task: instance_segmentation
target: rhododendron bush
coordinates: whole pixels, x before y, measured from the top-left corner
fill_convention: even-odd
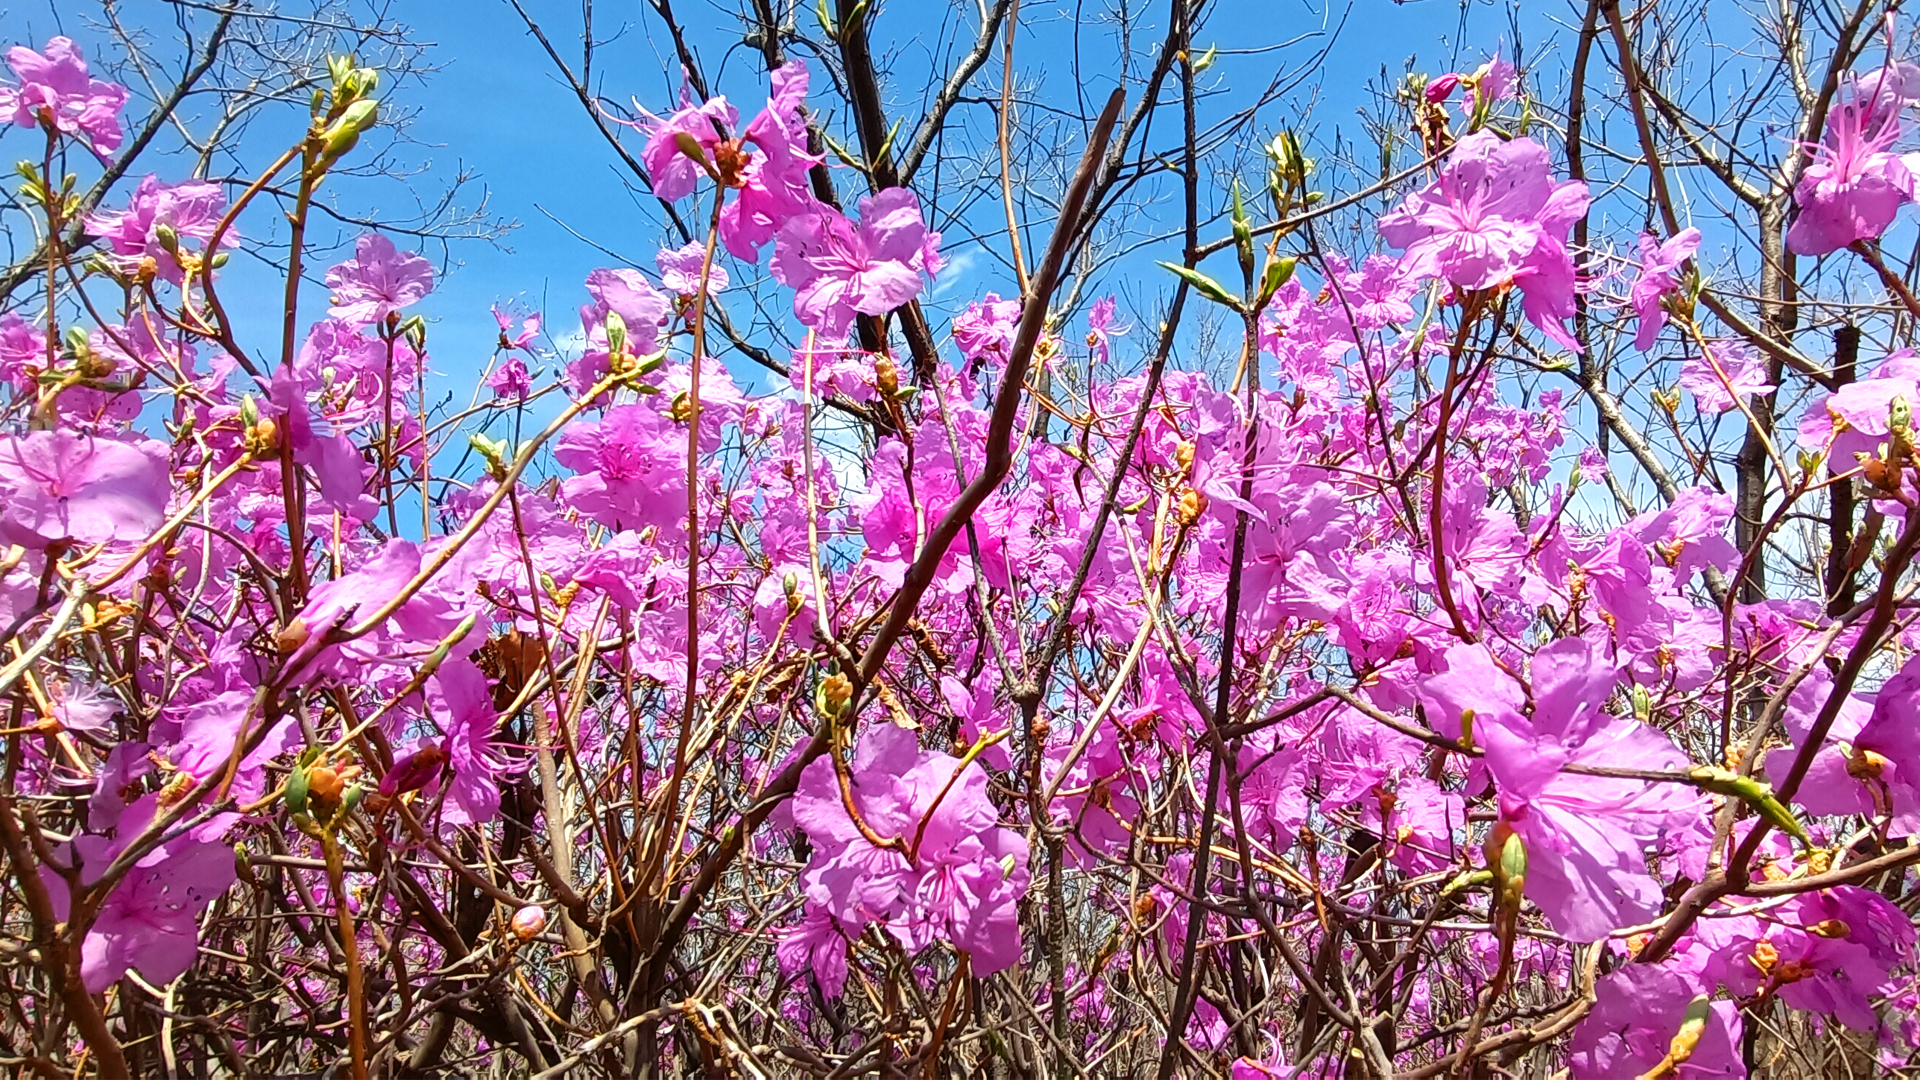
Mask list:
[[[7,707],[0,791],[0,1045],[21,1075],[1292,1077],[1872,1075],[1920,1068],[1914,864],[1920,861],[1920,463],[1912,237],[1920,194],[1920,72],[1905,24],[1868,2],[1818,40],[1790,10],[1785,101],[1752,139],[1676,97],[1690,70],[1638,52],[1665,25],[1658,9],[1575,4],[1564,109],[1506,53],[1392,85],[1372,174],[1264,108],[1219,139],[1198,120],[1216,52],[1194,36],[1203,4],[1172,0],[1145,68],[1084,96],[1053,173],[1014,180],[1012,84],[995,91],[977,217],[941,202],[941,122],[991,55],[1012,75],[1016,4],[968,9],[979,38],[913,132],[891,121],[870,45],[886,17],[845,1],[795,22],[758,3],[747,45],[767,63],[716,93],[663,3],[682,90],[622,109],[589,90],[529,16],[527,24],[669,226],[646,256],[556,287],[550,310],[456,308],[416,233],[355,225],[338,251],[317,243],[318,217],[397,108],[377,65],[333,54],[289,140],[250,175],[127,167],[153,134],[85,41],[17,42],[0,103],[20,165],[10,213],[32,251],[0,302],[0,691]],[[1164,233],[1099,267],[1131,189],[1165,175]],[[491,359],[435,352],[448,323],[483,325]],[[1614,94],[1614,126],[1587,128],[1587,95]]]

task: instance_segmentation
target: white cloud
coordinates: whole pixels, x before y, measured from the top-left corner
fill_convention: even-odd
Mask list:
[[[980,256],[980,251],[976,248],[963,251],[948,260],[935,281],[930,295],[931,299],[939,299],[956,290],[962,281],[970,272]]]

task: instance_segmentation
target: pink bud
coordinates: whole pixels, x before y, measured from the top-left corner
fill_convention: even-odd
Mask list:
[[[536,905],[528,905],[516,911],[510,922],[511,932],[522,941],[530,940],[542,932],[546,925],[547,918],[543,909]]]
[[[1461,81],[1461,77],[1456,73],[1450,73],[1438,77],[1428,84],[1425,91],[1425,98],[1428,103],[1438,103],[1448,98]]]

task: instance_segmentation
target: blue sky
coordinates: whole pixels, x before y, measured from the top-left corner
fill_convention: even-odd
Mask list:
[[[518,225],[497,242],[463,241],[428,253],[448,260],[438,290],[424,305],[435,369],[463,401],[489,357],[495,332],[487,307],[504,300],[545,311],[554,340],[574,332],[587,271],[619,262],[600,247],[647,269],[665,234],[657,205],[633,191],[613,154],[507,0],[404,0],[393,8],[425,44],[430,78],[382,88],[388,103],[417,111],[403,155],[423,168],[403,183],[329,185],[342,208],[407,217],[461,171],[474,175],[464,200]],[[1301,127],[1323,141],[1360,134],[1355,110],[1366,102],[1368,82],[1399,78],[1409,60],[1428,73],[1474,66],[1497,47],[1534,49],[1571,11],[1564,3],[1530,6],[1523,17],[1489,2],[1359,0],[1331,6],[1292,0],[1221,0],[1195,34],[1199,50],[1218,46],[1217,60],[1203,76],[1202,129],[1326,49],[1323,61],[1259,113],[1255,133],[1262,141],[1284,126]],[[1062,168],[1070,168],[1085,120],[1121,76],[1112,13],[1124,3],[1137,13],[1133,66],[1124,73],[1137,101],[1142,56],[1165,35],[1164,3],[1129,0],[1029,1],[1022,6],[1015,82],[1042,106],[1026,114],[1050,125],[1035,137],[1065,145]],[[978,26],[972,3],[894,0],[878,4],[872,32],[892,116],[904,118],[902,140],[922,115],[925,99]],[[958,208],[943,204],[929,165],[915,181],[945,236],[949,268],[926,295],[936,333],[944,334],[952,312],[988,291],[1015,292],[1006,257],[1003,209],[996,198]],[[596,17],[595,87],[605,98],[666,111],[678,90],[680,70],[669,40],[645,4],[603,5]],[[1153,239],[1176,228],[1180,210],[1170,178],[1156,195],[1128,213],[1128,240],[1080,302],[1112,290],[1137,324],[1164,298],[1168,279],[1152,262],[1179,259],[1178,241]],[[746,113],[757,108],[766,88],[759,54],[739,44],[738,0],[677,4],[708,78]],[[107,41],[61,0],[36,0],[0,11],[0,37],[37,44],[51,33],[67,33],[96,55]],[[274,341],[279,290],[269,269],[237,261],[228,277],[243,341]],[[567,60],[578,65],[579,4],[553,0],[522,0]],[[254,128],[263,156],[299,136],[302,112],[291,109]],[[1149,142],[1157,149],[1174,149],[1179,109],[1164,108]],[[992,112],[979,104],[960,106],[955,123],[987,131]],[[765,390],[766,373],[735,356],[728,363],[742,382]],[[1203,179],[1209,200],[1224,201],[1230,162]],[[999,93],[998,53],[975,80],[982,95]],[[769,280],[758,287],[768,311],[781,314],[788,299]],[[1045,243],[1051,217],[1035,212],[1028,259]],[[325,289],[314,286],[303,299],[303,322],[321,311]],[[820,39],[810,2],[796,12],[804,34]],[[25,152],[30,133],[14,129],[3,135],[16,155]],[[851,145],[844,114],[831,114],[828,127]],[[815,103],[827,101],[821,64],[815,59]],[[791,323],[760,332],[775,350]],[[163,155],[150,164],[164,175],[184,161]],[[1255,139],[1240,139],[1242,162],[1257,154]],[[242,221],[256,236],[269,227],[256,216]],[[852,192],[860,178],[843,171],[841,191]],[[755,270],[734,266],[734,281],[752,281]],[[1543,70],[1558,59],[1527,54]]]
[[[585,273],[612,261],[592,244],[613,250],[648,268],[663,235],[658,207],[633,195],[609,149],[506,0],[411,0],[403,9],[444,69],[404,97],[422,110],[414,128],[442,177],[457,165],[478,171],[496,213],[520,223],[499,248],[475,242],[454,247],[455,266],[431,302],[438,369],[449,373],[482,362],[493,333],[485,311],[496,299],[515,298],[546,308],[555,337],[571,331]],[[1330,40],[1328,63],[1263,119],[1266,135],[1312,110],[1308,122],[1325,138],[1338,126],[1354,129],[1363,86],[1385,67],[1397,78],[1407,58],[1417,54],[1429,71],[1450,70],[1463,17],[1467,27],[1466,61],[1475,62],[1510,35],[1506,12],[1492,5],[1368,0],[1328,11],[1293,1],[1235,0],[1218,8],[1199,39],[1249,51],[1297,40],[1285,51],[1220,56],[1207,76],[1234,102],[1267,82],[1281,62],[1298,63]],[[941,40],[943,4],[896,1],[882,7],[874,32],[880,55],[894,58],[893,114],[918,121],[921,85],[943,65],[929,55]],[[605,96],[664,110],[678,88],[678,64],[656,22],[633,23],[595,58]],[[1066,19],[1052,5],[1028,2],[1017,42],[1018,81],[1039,80],[1043,102],[1078,111]],[[709,27],[694,40],[710,78],[744,110],[756,109],[766,90],[758,56],[712,30],[733,31],[727,4],[682,4],[680,18]],[[946,314],[989,290],[1015,291],[1002,257],[990,256],[948,221],[946,251],[953,265],[931,291],[936,331],[944,330]],[[1080,48],[1087,97],[1096,103],[1112,86],[1114,43],[1089,35]],[[528,7],[570,61],[577,59],[577,4],[533,3]],[[1153,258],[1178,259],[1177,243],[1128,259],[1128,270],[1151,275]],[[1157,9],[1139,32],[1156,41],[1165,30]],[[981,85],[998,92],[998,57],[980,74]],[[989,229],[1004,219],[998,202],[980,209]],[[1151,276],[1139,297],[1148,303],[1162,281]],[[1178,205],[1162,205],[1168,224],[1178,220]],[[987,242],[1004,252],[1004,228]],[[737,377],[751,377],[750,365],[734,363]],[[614,33],[604,12],[595,30]],[[845,191],[859,178],[842,176]]]

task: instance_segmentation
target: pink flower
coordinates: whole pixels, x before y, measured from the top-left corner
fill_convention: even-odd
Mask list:
[[[220,222],[226,200],[218,184],[190,180],[176,185],[165,184],[155,175],[148,175],[141,181],[125,210],[86,215],[85,226],[88,232],[107,242],[123,268],[131,270],[143,256],[154,259],[162,276],[178,285],[185,275],[175,251],[168,251],[158,237],[159,226],[170,227],[178,238],[210,239]],[[238,241],[231,228],[222,238],[222,246],[231,246]]]
[[[783,972],[792,975],[807,973],[817,980],[821,993],[828,998],[837,998],[843,990],[848,973],[847,954],[851,939],[840,927],[838,921],[820,907],[808,907],[801,923],[783,933],[776,947],[776,958]]]
[[[1690,227],[1679,232],[1664,242],[1658,241],[1649,233],[1641,233],[1638,240],[1641,270],[1631,289],[1630,302],[1639,321],[1634,348],[1644,352],[1652,347],[1668,316],[1661,300],[1679,289],[1675,274],[1682,265],[1698,251],[1702,236],[1698,229]]]
[[[487,379],[487,384],[497,398],[521,401],[526,400],[532,392],[532,378],[526,363],[517,356],[512,356],[496,366]]]
[[[539,336],[543,323],[542,316],[536,313],[522,317],[519,331],[514,334],[513,327],[515,316],[511,311],[503,311],[497,304],[490,309],[495,319],[500,332],[498,348],[504,351],[517,350],[532,352],[531,343]]]
[[[707,267],[705,245],[695,240],[678,249],[668,250],[664,249],[657,253],[655,259],[660,272],[663,286],[669,291],[680,296],[691,297],[697,294],[702,283],[702,267],[706,266],[705,283],[710,294],[717,294],[727,287],[729,280],[726,269],[716,263]]]
[[[713,162],[715,149],[723,139],[721,128],[731,132],[737,125],[738,113],[721,95],[697,106],[692,105],[688,89],[683,86],[681,107],[663,119],[641,109],[644,120],[631,125],[649,136],[640,156],[648,171],[654,196],[665,201],[674,201],[691,193],[704,170],[681,149],[680,136],[686,136],[697,144],[708,161]]]
[[[1110,363],[1112,338],[1125,334],[1128,328],[1116,325],[1117,300],[1110,295],[1094,301],[1088,319],[1088,345],[1092,349],[1096,365]]]
[[[1801,175],[1793,194],[1799,213],[1786,235],[1789,249],[1802,255],[1824,255],[1857,241],[1878,238],[1891,224],[1901,204],[1920,198],[1920,162],[1915,155],[1898,156],[1890,151],[1902,131],[1898,112],[1913,98],[1907,77],[1875,77],[1854,82],[1850,96],[1831,107],[1821,142],[1814,149],[1814,159]]]
[[[916,195],[906,188],[891,188],[859,201],[861,220],[858,224],[825,206],[785,224],[780,230],[771,267],[775,278],[795,290],[794,311],[801,322],[833,341],[845,333],[855,314],[883,315],[911,301],[922,289],[921,270],[928,265],[927,233]]]
[[[115,701],[98,686],[90,683],[77,683],[63,679],[50,679],[47,683],[47,691],[54,713],[52,717],[63,729],[101,735],[108,734],[108,726],[119,709]]]
[[[1851,751],[1843,754],[1839,747],[1824,748],[1815,764],[1827,764],[1827,784],[1817,791],[1814,772],[1810,771],[1799,796],[1802,803],[1831,798],[1837,793],[1855,793],[1842,813],[1883,813],[1893,816],[1895,832],[1909,832],[1920,819],[1920,734],[1912,720],[1916,704],[1920,704],[1920,659],[1909,660],[1875,695],[1871,713],[1856,733],[1842,729],[1848,718],[1844,710],[1829,735],[1830,742],[1850,739]],[[1776,781],[1784,777],[1793,759],[1780,750],[1781,758],[1769,758],[1769,771]],[[1805,724],[1795,740],[1804,743]],[[1791,729],[1795,718],[1791,710],[1787,718]]]
[[[1776,387],[1769,381],[1766,361],[1743,342],[1731,340],[1710,342],[1710,353],[1690,356],[1682,366],[1678,383],[1693,393],[1700,410],[1719,414],[1737,408],[1739,399],[1772,391]]]
[[[998,294],[989,292],[981,301],[971,302],[953,321],[953,335],[955,346],[974,364],[989,363],[995,366],[1005,365],[1021,315],[1022,301],[1017,297],[1003,300]]]
[[[1578,461],[1577,470],[1581,479],[1586,482],[1593,483],[1603,481],[1608,474],[1609,469],[1606,456],[1597,446],[1589,446],[1582,450]]]
[[[1595,1007],[1575,1031],[1571,1043],[1571,1075],[1577,1080],[1653,1075],[1667,1058],[1671,1043],[1695,998],[1707,989],[1697,973],[1684,973],[1671,967],[1627,963],[1597,982]],[[1707,1004],[1706,1025],[1688,1058],[1665,1075],[1685,1080],[1746,1075],[1740,1051],[1742,1027],[1737,1003],[1723,999]]]
[[[1734,505],[1732,497],[1705,487],[1694,487],[1682,490],[1667,508],[1642,514],[1626,525],[1643,543],[1650,545],[1663,562],[1672,569],[1677,581],[1684,584],[1703,568],[1715,567],[1728,572],[1739,559],[1739,552],[1725,536],[1727,526],[1733,515]]]
[[[237,878],[233,849],[219,843],[203,843],[186,836],[162,849],[163,855],[137,866],[109,895],[82,945],[82,980],[90,993],[104,993],[132,967],[154,985],[166,985],[187,971],[197,957],[199,917],[206,907],[228,889]]]
[[[346,432],[329,420],[315,415],[309,399],[325,396],[293,367],[276,367],[270,385],[269,398],[282,425],[281,434],[291,448],[295,462],[312,469],[318,482],[316,505],[340,513],[352,521],[371,521],[378,511],[378,502],[364,490],[372,469]]]
[[[1424,95],[1427,103],[1436,104],[1444,101],[1463,83],[1473,89],[1464,97],[1459,105],[1463,114],[1471,117],[1480,104],[1517,97],[1518,76],[1515,67],[1499,55],[1495,56],[1472,73],[1448,73],[1435,78],[1427,85]]]
[[[876,724],[860,739],[848,768],[853,801],[866,831],[849,817],[833,762],[822,757],[804,771],[792,803],[793,819],[817,849],[803,877],[809,910],[824,910],[853,938],[873,921],[884,923],[904,945],[917,950],[941,940],[970,953],[977,973],[992,974],[1018,963],[1021,953],[1017,904],[1028,884],[1026,841],[1016,832],[998,827],[998,812],[989,796],[987,774],[948,755],[919,751],[913,732],[890,724]],[[890,842],[889,847],[873,844],[866,832]]]
[[[25,390],[30,386],[34,373],[45,368],[48,362],[46,335],[42,329],[23,319],[15,312],[0,313],[0,378],[11,384],[18,390]]]
[[[13,123],[25,126],[46,125],[49,130],[76,137],[103,159],[122,144],[123,134],[118,115],[129,97],[125,86],[90,78],[82,52],[69,38],[58,36],[48,39],[44,54],[19,45],[7,52],[7,62],[21,82],[20,88],[0,87],[0,111],[11,110]]]
[[[1769,989],[1790,1007],[1834,1018],[1856,1031],[1873,1031],[1880,1023],[1871,998],[1888,991],[1894,971],[1913,961],[1916,931],[1909,916],[1881,895],[1859,886],[1844,885],[1795,896],[1758,918],[1704,918],[1696,931],[1707,950],[1706,969],[1734,995],[1744,997]]]
[[[368,617],[400,595],[422,566],[421,550],[411,541],[397,538],[388,540],[375,556],[357,570],[316,587],[295,620],[299,629],[288,641],[293,646],[285,661],[288,670],[298,670],[302,678],[315,672],[340,678],[364,677],[370,666],[403,660],[412,649],[422,656],[457,630],[465,613],[430,585],[415,592],[380,625],[361,638],[339,644],[328,640],[329,632]],[[483,628],[461,640],[478,644]],[[462,657],[472,650],[456,644],[453,655]]]
[[[1673,823],[1701,810],[1702,799],[1686,786],[1570,774],[1561,770],[1572,764],[1667,770],[1685,768],[1687,757],[1660,732],[1635,720],[1607,715],[1603,709],[1618,672],[1583,639],[1562,639],[1540,649],[1532,660],[1532,716],[1513,711],[1518,686],[1490,666],[1480,690],[1461,679],[1476,679],[1464,669],[1444,684],[1449,705],[1436,719],[1459,716],[1461,704],[1475,709],[1474,740],[1485,748],[1485,766],[1496,786],[1501,817],[1524,841],[1529,857],[1524,895],[1540,907],[1552,927],[1571,941],[1598,941],[1616,928],[1649,920],[1661,909],[1661,891],[1647,870],[1645,848],[1660,838]],[[1460,667],[1453,654],[1465,647],[1449,651],[1449,665]]]
[[[576,421],[559,437],[554,452],[555,460],[578,474],[561,482],[562,499],[585,516],[615,529],[640,529],[652,524],[666,531],[684,531],[686,516],[686,434],[680,427],[646,404],[628,404],[611,407],[600,421]]]
[[[10,542],[41,549],[64,539],[86,544],[143,540],[163,523],[170,490],[167,450],[163,444],[148,440],[130,443],[61,430],[29,432],[0,438],[0,532]]]
[[[813,211],[816,202],[809,184],[808,173],[823,159],[807,151],[807,128],[803,108],[809,85],[809,71],[802,61],[790,61],[771,73],[772,93],[764,109],[748,124],[742,140],[755,148],[739,178],[742,185],[722,209],[720,237],[732,254],[748,262],[755,261],[763,244],[772,239],[785,222]]]
[[[391,241],[381,234],[371,233],[358,238],[354,259],[328,269],[325,280],[333,294],[329,315],[360,326],[376,324],[403,308],[424,298],[433,289],[434,273],[430,262],[416,253],[399,253]]]
[[[583,319],[590,319],[598,326],[604,323],[605,313],[609,311],[619,314],[626,327],[628,351],[636,355],[646,355],[655,351],[661,330],[671,317],[672,303],[637,271],[629,269],[597,269],[588,274],[585,285],[589,293],[601,306],[591,314],[583,310]]]
[[[1579,348],[1561,323],[1572,314],[1577,273],[1564,245],[1571,224],[1585,213],[1589,197],[1583,182],[1554,183],[1546,149],[1530,138],[1506,142],[1489,130],[1466,135],[1456,144],[1440,177],[1380,220],[1379,233],[1389,243],[1405,249],[1401,269],[1409,278],[1440,277],[1462,290],[1479,291],[1513,283],[1522,286],[1524,313],[1549,337],[1572,351]]]
[[[237,878],[234,850],[194,831],[177,837],[147,854],[115,886],[100,907],[81,947],[80,976],[89,993],[103,993],[132,968],[152,983],[164,986],[188,970],[197,956],[199,920],[206,907],[228,889]],[[113,837],[85,833],[56,849],[65,866],[76,871],[83,886],[98,882],[105,870],[153,820],[159,797],[151,792],[128,804],[120,803],[120,791],[106,784],[132,785],[151,767],[131,754],[110,758],[88,822],[97,830],[111,825]],[[43,865],[40,872],[58,919],[67,919],[71,903],[66,877]],[[96,812],[107,808],[111,818]]]
[[[447,733],[444,745],[453,777],[444,813],[445,821],[460,825],[483,825],[498,815],[501,800],[500,779],[514,770],[494,747],[494,734],[500,714],[493,706],[490,690],[480,669],[468,660],[447,661],[428,683],[429,716]]]

